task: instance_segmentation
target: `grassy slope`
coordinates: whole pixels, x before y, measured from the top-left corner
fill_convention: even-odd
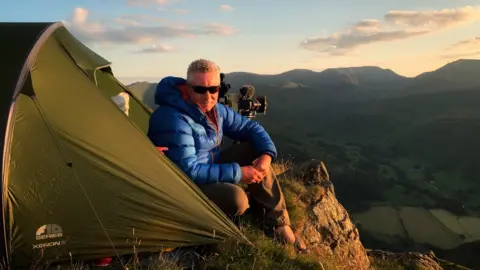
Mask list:
[[[252,215],[247,213],[242,219],[239,226],[253,244],[253,246],[236,242],[232,240],[204,249],[197,260],[195,269],[297,269],[301,270],[316,269],[336,269],[335,258],[329,255],[319,254],[314,251],[309,254],[298,254],[290,247],[284,247],[265,235],[257,225],[257,221]],[[306,206],[302,201],[307,201],[311,190],[307,190],[300,182],[289,178],[280,179],[285,195],[293,227],[301,226],[301,223],[305,222]],[[182,256],[173,252],[144,257],[134,254],[133,258],[126,258],[123,263],[130,269],[183,269],[177,263],[182,260]],[[396,262],[374,259],[373,269],[409,269]],[[63,269],[92,269],[87,263],[79,263],[73,262],[68,265],[64,265]],[[275,164],[276,173],[280,173],[286,170],[290,165],[289,163]],[[121,267],[120,263],[116,262],[111,267]]]

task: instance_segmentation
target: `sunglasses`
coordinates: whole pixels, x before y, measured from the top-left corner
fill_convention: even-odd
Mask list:
[[[205,94],[207,91],[211,93],[212,94],[214,94],[218,92],[220,88],[220,86],[212,86],[208,87],[204,86],[191,86],[194,92],[200,94]]]

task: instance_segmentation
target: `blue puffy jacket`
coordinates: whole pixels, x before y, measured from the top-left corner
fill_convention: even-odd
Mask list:
[[[154,145],[167,147],[170,149],[164,153],[197,184],[207,184],[220,182],[239,183],[241,179],[241,170],[238,163],[231,163],[215,164],[219,159],[221,139],[223,135],[239,141],[250,141],[259,154],[269,154],[274,161],[277,156],[277,150],[268,133],[256,122],[242,116],[222,104],[217,104],[215,107],[218,124],[218,130],[201,110],[198,106],[187,101],[183,98],[178,86],[186,83],[185,79],[174,77],[166,77],[159,82],[155,95],[155,103],[160,106],[151,116],[149,125],[148,136]]]

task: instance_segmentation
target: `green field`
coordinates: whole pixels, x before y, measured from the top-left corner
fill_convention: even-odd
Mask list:
[[[390,206],[380,206],[378,207],[374,207],[370,210],[366,212],[362,213],[355,214],[354,217],[357,223],[361,224],[362,228],[372,233],[375,233],[379,235],[391,236],[395,236],[406,237],[405,231],[401,223],[401,221],[396,209]]]
[[[355,221],[361,226],[362,230],[369,233],[377,240],[384,241],[394,236],[399,240],[404,239],[410,239],[417,243],[428,244],[443,249],[449,249],[457,247],[464,243],[480,240],[480,218],[461,216],[457,216],[443,209],[434,209],[428,210],[422,207],[399,207],[396,209],[390,206],[376,206],[367,211],[352,214]]]
[[[460,224],[464,227],[467,233],[471,238],[470,242],[471,241],[474,241],[480,239],[480,218],[470,217],[460,217],[459,220]]]
[[[443,223],[432,215],[429,211],[423,208],[409,207],[402,207],[398,212],[408,233],[409,238],[413,239],[418,243],[424,243],[433,245],[442,249],[450,249],[458,246],[463,243],[462,238],[451,230]]]
[[[459,235],[467,235],[467,232],[463,225],[459,222],[459,218],[451,213],[445,210],[441,209],[433,209],[429,210],[431,214],[441,222],[453,232]]]

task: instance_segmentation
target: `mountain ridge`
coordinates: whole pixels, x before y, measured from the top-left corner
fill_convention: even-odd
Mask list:
[[[445,64],[435,69],[430,71],[426,71],[412,77],[408,76],[401,75],[391,69],[387,68],[383,68],[380,66],[370,65],[350,66],[331,68],[327,68],[320,71],[315,71],[311,69],[307,69],[297,68],[280,72],[281,73],[267,74],[257,73],[245,71],[234,71],[226,74],[226,75],[239,74],[246,74],[264,76],[269,76],[282,75],[291,72],[298,71],[302,71],[314,73],[320,73],[324,72],[328,70],[337,70],[356,69],[360,69],[369,68],[381,70],[391,72],[401,77],[409,79],[413,79],[421,76],[425,74],[431,73],[454,65],[465,64],[465,63],[469,64],[474,63],[480,65],[480,59],[459,58],[459,59],[453,61]]]
[[[303,94],[308,95],[308,99],[304,102],[309,102],[313,99],[329,101],[354,102],[367,100],[404,97],[417,94],[480,88],[480,81],[475,71],[480,69],[480,60],[472,59],[458,59],[433,71],[423,73],[413,78],[399,75],[390,69],[386,69],[375,66],[367,66],[340,68],[331,68],[318,72],[306,69],[294,69],[277,74],[265,75],[243,71],[227,73],[225,81],[231,85],[230,93],[236,92],[243,84],[251,84],[256,88],[259,95],[270,95],[284,91],[293,91],[301,89]],[[155,107],[153,98],[157,83],[151,83],[147,81],[137,81],[128,86],[137,96],[144,98],[148,106]]]
[[[323,70],[317,71],[310,69],[305,69],[297,68],[281,72],[280,73],[268,74],[257,73],[245,71],[234,71],[226,74],[226,76],[231,75],[235,75],[239,74],[243,75],[266,76],[273,76],[286,75],[292,73],[296,73],[303,72],[313,74],[335,71],[358,70],[364,69],[377,70],[394,73],[396,75],[400,77],[407,78],[414,78],[423,74],[427,72],[425,72],[420,74],[414,77],[409,77],[401,75],[388,68],[383,68],[379,66],[366,65],[364,66],[352,66],[332,68],[327,68]]]
[[[413,77],[409,77],[400,75],[391,69],[371,65],[329,68],[319,71],[297,68],[274,74],[264,74],[245,71],[235,71],[226,73],[226,81],[232,85],[232,89],[238,89],[241,85],[248,84],[261,87],[276,87],[282,89],[309,88],[314,88],[318,90],[332,89],[333,88],[339,91],[346,90],[365,90],[370,91],[403,90],[396,94],[411,94],[411,92],[417,92],[419,87],[421,92],[442,91],[442,89],[462,88],[463,89],[480,86],[477,80],[476,70],[480,70],[480,59],[467,59],[461,58],[446,64],[432,71],[425,72]],[[132,86],[142,83],[157,84],[161,77],[155,83],[147,80],[140,80],[127,85]],[[380,97],[386,93],[381,93],[376,96]]]

